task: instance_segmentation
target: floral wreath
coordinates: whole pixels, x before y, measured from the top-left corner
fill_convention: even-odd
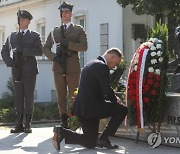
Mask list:
[[[130,125],[137,124],[138,128],[143,128],[145,124],[145,123],[149,121],[149,117],[151,113],[151,109],[157,102],[160,95],[160,91],[161,85],[160,87],[161,78],[162,62],[163,62],[162,41],[157,39],[158,38],[150,38],[149,41],[142,44],[140,46],[135,53],[131,62],[131,63],[128,76],[128,80],[126,90],[127,95],[126,96],[126,104],[129,109],[128,120],[126,120],[126,125],[128,121]]]

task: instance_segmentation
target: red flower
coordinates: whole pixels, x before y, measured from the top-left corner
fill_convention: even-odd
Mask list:
[[[71,117],[73,117],[75,114],[71,112],[69,115]]]
[[[134,101],[136,100],[136,97],[135,96],[131,96],[131,100]]]
[[[133,82],[131,78],[128,82],[130,83],[128,84],[132,84]]]
[[[144,100],[145,103],[149,103],[150,99],[147,97],[145,97]]]
[[[148,79],[148,84],[151,85],[153,84],[153,80],[152,79]]]
[[[132,79],[136,77],[136,76],[135,72],[132,72],[129,77]]]
[[[129,89],[133,89],[133,84],[129,84],[129,88],[128,86]]]
[[[160,83],[159,82],[155,82],[154,85],[156,88],[160,87]]]
[[[131,92],[132,94],[136,94],[136,90],[134,88]]]
[[[143,78],[143,84],[145,84],[146,80],[147,79]]]
[[[147,91],[149,91],[150,88],[149,85],[145,85],[144,89]]]
[[[156,80],[159,81],[160,81],[161,77],[160,75],[156,75]]]
[[[155,73],[149,72],[148,75],[149,78],[153,78],[154,74]]]
[[[151,93],[154,97],[157,93],[155,90],[152,90]]]
[[[142,92],[143,95],[145,93],[145,89],[143,89]]]

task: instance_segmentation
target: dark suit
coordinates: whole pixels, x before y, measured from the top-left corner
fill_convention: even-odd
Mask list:
[[[83,134],[78,134],[72,131],[66,130],[65,143],[70,144],[79,144],[88,148],[92,148],[96,146],[96,142],[98,137],[98,131],[100,118],[104,118],[111,117],[108,125],[103,133],[107,136],[114,135],[120,125],[124,119],[127,113],[127,107],[118,104],[115,94],[110,86],[109,77],[109,69],[102,57],[98,57],[98,59],[90,62],[86,65],[82,71],[79,89],[78,95],[74,105],[74,113],[79,117],[83,130]]]
[[[22,42],[23,48],[21,64],[20,82],[13,82],[15,90],[15,102],[16,110],[18,114],[32,114],[33,110],[34,97],[34,93],[36,80],[36,76],[38,73],[37,62],[35,56],[41,56],[42,54],[42,45],[40,37],[41,36],[37,33],[29,30],[23,35]],[[12,67],[12,71],[13,81],[15,81],[18,71],[19,68],[16,68],[14,64],[17,57],[17,52],[13,52],[13,59],[10,55],[10,50],[15,50],[18,45],[18,34],[17,32],[13,32],[7,40],[3,46],[1,53],[4,61],[8,67]]]

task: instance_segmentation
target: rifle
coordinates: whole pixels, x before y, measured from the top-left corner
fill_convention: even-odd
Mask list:
[[[20,82],[21,74],[21,69],[22,55],[24,53],[16,51],[15,55],[16,54],[14,61],[15,59],[15,65],[16,71],[15,78],[15,82]],[[18,34],[18,46],[21,47],[22,47],[22,34],[20,34],[20,18],[19,11],[20,13],[20,8],[18,9],[17,18],[19,27]],[[24,49],[21,48],[20,50],[22,51]]]
[[[61,45],[57,46],[56,53],[56,55],[60,57],[60,61],[59,62],[61,66],[62,64],[63,72],[63,76],[66,76],[66,63],[67,63],[66,59],[67,53],[67,49],[65,48],[60,44]],[[65,39],[64,31],[64,27],[62,24],[60,28],[60,33],[61,39]]]

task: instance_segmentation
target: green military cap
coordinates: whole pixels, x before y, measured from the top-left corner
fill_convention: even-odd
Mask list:
[[[66,2],[63,2],[58,9],[62,11],[63,10],[70,10],[72,13],[73,6],[74,5]]]
[[[28,11],[24,10],[20,10],[17,12],[17,16],[20,18],[28,18],[26,19],[32,20],[33,18],[33,17]]]

